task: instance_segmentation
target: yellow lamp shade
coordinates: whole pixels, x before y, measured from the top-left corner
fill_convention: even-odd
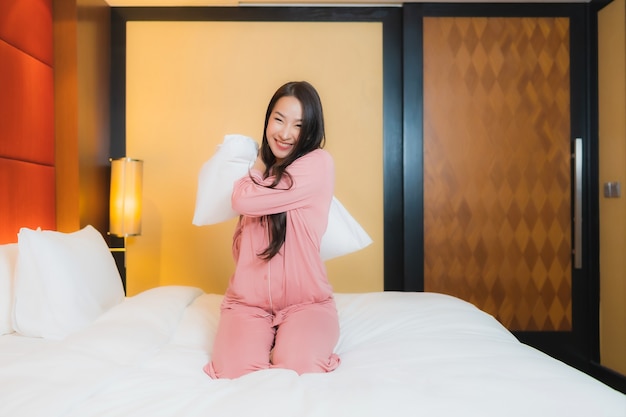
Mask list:
[[[116,236],[123,237],[141,235],[142,192],[143,170],[143,161],[125,157],[126,158],[111,159],[110,213],[110,219],[109,234]]]

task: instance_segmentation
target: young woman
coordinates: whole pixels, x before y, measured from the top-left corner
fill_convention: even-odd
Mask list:
[[[232,207],[241,214],[233,237],[233,254],[236,265],[221,307],[221,315],[211,360],[203,370],[213,378],[235,378],[253,371],[270,368],[286,368],[301,373],[333,371],[339,364],[339,357],[332,352],[339,338],[338,315],[324,264],[320,256],[320,243],[327,225],[329,210],[334,190],[334,164],[330,154],[323,150],[325,139],[322,105],[317,91],[308,82],[289,82],[278,89],[270,101],[266,113],[263,138],[258,157],[248,175],[235,183],[232,196]]]

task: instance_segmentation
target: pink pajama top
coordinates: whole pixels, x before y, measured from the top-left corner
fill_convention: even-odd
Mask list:
[[[235,211],[242,214],[235,231],[233,241],[233,254],[236,266],[225,295],[225,306],[233,303],[259,307],[272,314],[279,312],[290,306],[327,301],[332,299],[332,288],[327,279],[326,269],[320,254],[320,243],[327,226],[330,205],[334,191],[334,163],[330,154],[321,148],[295,160],[287,169],[293,183],[289,189],[289,179],[285,175],[274,189],[256,185],[248,175],[235,182],[232,195],[232,206]],[[260,222],[262,215],[286,212],[286,237],[283,247],[269,262],[257,256],[269,245],[267,223]],[[267,185],[273,181],[271,176],[264,180],[261,173],[253,168],[250,173],[257,183]]]

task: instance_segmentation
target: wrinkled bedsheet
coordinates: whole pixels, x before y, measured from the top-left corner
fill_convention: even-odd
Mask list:
[[[291,370],[273,369],[257,372],[232,380],[211,380],[201,369],[208,360],[219,317],[220,295],[204,293],[196,287],[168,286],[153,289],[127,299],[107,312],[87,328],[61,341],[50,341],[19,336],[14,334],[0,337],[0,417],[44,417],[221,416],[323,417],[368,416],[509,416],[626,417],[626,396],[583,373],[520,342],[491,316],[462,300],[442,294],[386,292],[358,294],[336,294],[342,334],[335,350],[342,358],[341,366],[332,373],[298,375]]]

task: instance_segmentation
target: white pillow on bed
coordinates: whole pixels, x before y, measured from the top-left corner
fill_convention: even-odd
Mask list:
[[[101,234],[90,225],[74,233],[34,230],[22,228],[18,235],[18,244],[19,250],[15,275],[14,316],[14,327],[17,332],[26,336],[58,340],[87,326],[108,309],[122,301],[125,295],[119,273],[112,255]]]
[[[17,261],[18,249],[18,245],[14,243],[0,245],[0,335],[14,332],[12,321],[13,299],[13,286],[15,267]]]
[[[238,216],[231,206],[231,197],[234,182],[246,175],[257,156],[258,144],[252,138],[242,135],[232,134],[225,136],[222,144],[218,146],[216,153],[203,165],[199,173],[195,211],[192,223],[197,226],[216,224]],[[372,240],[360,225],[334,196],[330,206],[328,226],[321,242],[321,257],[326,260],[355,252],[371,244]]]

